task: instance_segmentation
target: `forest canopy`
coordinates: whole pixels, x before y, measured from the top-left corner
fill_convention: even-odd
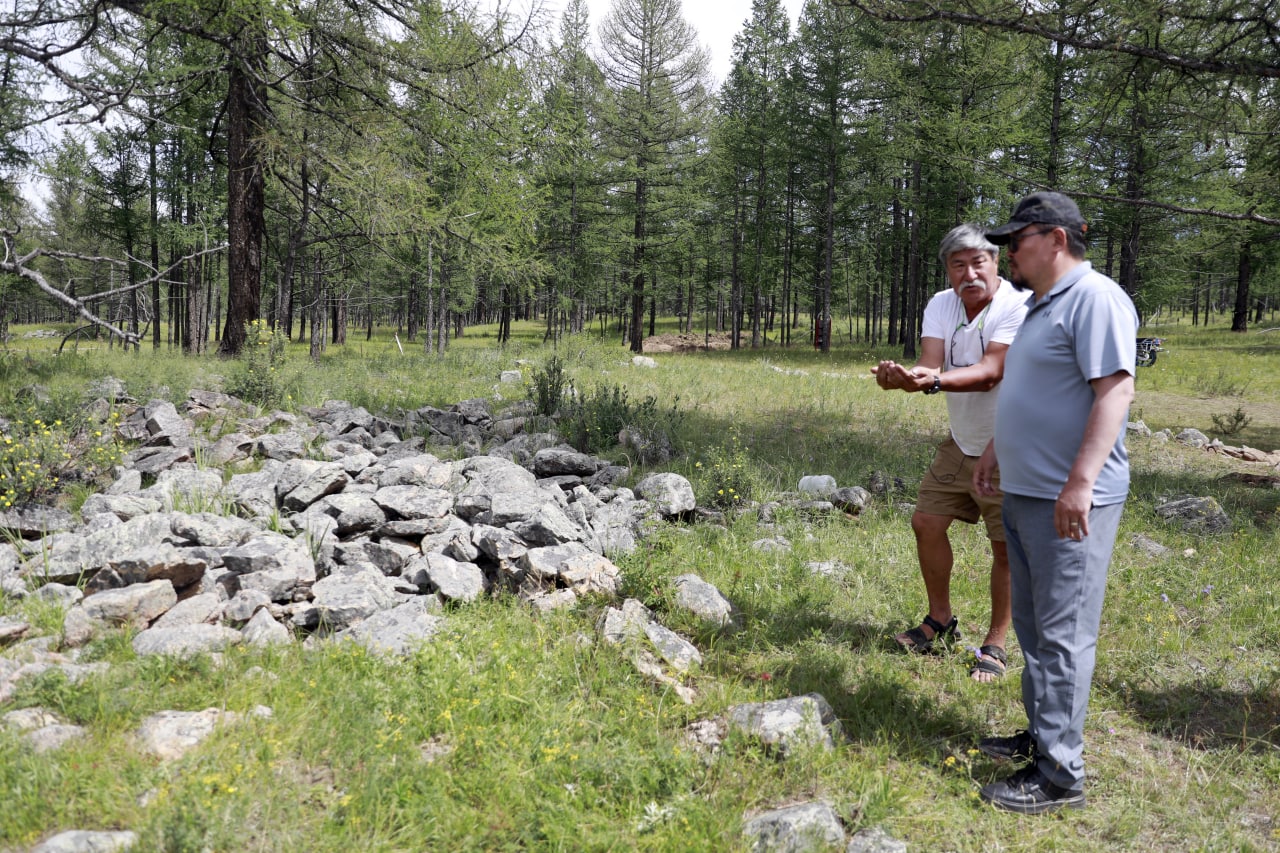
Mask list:
[[[616,0],[601,21],[590,20],[585,0],[570,0],[559,17],[502,4],[484,10],[461,0],[235,0],[227,2],[17,0],[0,13],[0,323],[74,322],[132,343],[238,353],[250,322],[260,319],[321,351],[353,330],[389,325],[431,353],[475,323],[497,323],[504,341],[514,319],[538,319],[550,339],[595,328],[640,351],[658,316],[677,317],[682,330],[728,332],[735,347],[856,341],[896,345],[913,356],[924,301],[946,283],[934,254],[940,236],[960,221],[1000,222],[1020,195],[1043,188],[1072,194],[1090,222],[1090,260],[1132,294],[1145,319],[1226,312],[1241,333],[1276,309],[1280,263],[1280,27],[1274,2],[1018,3],[972,0],[938,6],[914,0],[808,0],[795,27],[778,0],[756,0],[734,36],[731,73],[718,85],[678,0]]]

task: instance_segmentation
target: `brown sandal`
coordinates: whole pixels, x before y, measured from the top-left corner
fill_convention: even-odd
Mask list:
[[[960,639],[957,617],[953,616],[945,625],[927,615],[923,619],[921,625],[908,630],[900,637],[895,637],[895,641],[907,652],[924,653],[931,651],[934,642],[942,638]],[[926,626],[935,632],[933,637],[928,637],[922,629]]]
[[[1007,667],[1007,653],[1003,648],[993,645],[985,645],[976,650],[976,660],[969,673],[971,678],[981,673],[989,674],[997,678],[1004,677]]]

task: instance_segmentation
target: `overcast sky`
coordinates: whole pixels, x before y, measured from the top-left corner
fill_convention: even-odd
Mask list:
[[[711,53],[711,70],[717,82],[723,82],[730,68],[733,37],[741,30],[751,13],[752,0],[683,0],[684,17],[699,32],[701,40]],[[593,39],[601,21],[612,6],[613,0],[587,0]],[[553,23],[552,32],[557,32],[565,4],[564,0],[540,0]],[[791,16],[792,34],[804,0],[782,0],[782,5]],[[532,0],[511,0],[516,9],[528,9]]]

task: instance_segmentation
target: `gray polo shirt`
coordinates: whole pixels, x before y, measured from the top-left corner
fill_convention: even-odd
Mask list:
[[[1135,375],[1137,315],[1130,298],[1114,281],[1092,269],[1090,262],[1083,262],[1064,275],[1038,303],[1030,296],[1027,316],[1006,357],[1003,384],[996,410],[995,448],[1003,492],[1055,501],[1067,478],[1081,443],[1095,396],[1090,381],[1123,371]],[[1094,485],[1093,504],[1100,506],[1124,501],[1128,493],[1129,467],[1122,429]]]

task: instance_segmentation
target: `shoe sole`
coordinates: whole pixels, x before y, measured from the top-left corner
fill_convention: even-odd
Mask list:
[[[1029,761],[1033,758],[1024,753],[1008,753],[989,748],[983,749],[982,744],[978,744],[978,751],[989,758],[995,758],[999,761]]]
[[[1082,792],[1074,796],[1050,801],[1031,803],[1012,803],[982,795],[982,799],[998,809],[1012,813],[1028,815],[1036,815],[1048,813],[1064,808],[1083,809],[1086,805],[1086,795]]]
[[[1022,762],[1031,760],[1032,755],[1023,753],[1009,753],[989,746],[985,746],[980,743],[977,747],[979,752],[991,758],[1006,761],[1015,761]]]

